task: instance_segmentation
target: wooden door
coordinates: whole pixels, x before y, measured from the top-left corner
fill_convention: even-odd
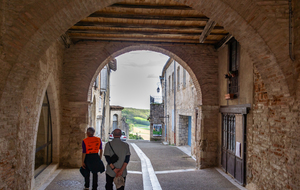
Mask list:
[[[244,150],[243,148],[243,153],[240,153],[244,156],[242,158],[238,157],[235,155],[236,147],[236,119],[235,114],[223,113],[222,116],[222,144],[221,161],[221,165],[225,172],[226,172],[236,179],[240,184],[244,185],[245,183],[245,178],[244,180],[245,172],[245,157]]]

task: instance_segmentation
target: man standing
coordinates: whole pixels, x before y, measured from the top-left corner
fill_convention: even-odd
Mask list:
[[[113,190],[113,182],[115,177],[123,176],[124,180],[125,181],[127,173],[127,168],[126,168],[129,162],[131,153],[130,152],[129,145],[126,143],[121,141],[120,138],[123,132],[119,129],[115,129],[113,132],[114,139],[110,142],[105,145],[104,155],[106,159],[107,163],[106,172],[106,190]],[[114,163],[112,163],[111,157],[115,154],[118,156],[118,160]],[[125,185],[121,187],[116,190],[124,190]]]
[[[89,189],[90,183],[90,172],[94,173],[93,174],[93,190],[97,190],[98,182],[98,173],[100,170],[102,162],[101,160],[103,151],[102,148],[102,143],[100,138],[94,136],[95,130],[94,128],[90,127],[87,130],[87,138],[84,139],[82,143],[82,147],[83,151],[82,154],[82,167],[86,170],[85,181],[85,189]],[[99,149],[100,151],[100,157],[99,154]]]

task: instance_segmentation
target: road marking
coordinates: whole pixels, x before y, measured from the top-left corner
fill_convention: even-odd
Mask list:
[[[134,174],[142,174],[142,172],[138,171],[127,171],[127,173]]]
[[[197,169],[183,169],[181,170],[172,170],[160,171],[156,171],[155,174],[162,174],[173,173],[188,172],[193,171],[197,171]]]
[[[142,168],[143,184],[144,190],[162,190],[162,189],[155,173],[150,160],[143,152],[135,143],[131,143],[132,146],[135,150],[141,161]]]

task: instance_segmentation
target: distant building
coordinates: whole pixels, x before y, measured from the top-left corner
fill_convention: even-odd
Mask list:
[[[122,117],[122,111],[124,108],[125,107],[112,105],[110,107],[110,131],[111,133],[114,129],[118,128],[124,131],[125,131],[127,137],[128,137],[129,127],[127,123],[126,122],[126,118],[124,117]]]
[[[164,107],[163,114],[160,116],[164,122],[164,140],[168,142],[169,144],[173,144],[178,146],[185,145],[191,146],[191,153],[195,154],[196,150],[196,146],[195,131],[197,123],[196,119],[198,114],[197,107],[197,93],[192,80],[190,76],[186,70],[179,64],[171,58],[167,62],[163,69],[161,78],[162,90],[163,101]]]
[[[96,131],[94,135],[101,137],[102,140],[108,140],[110,131],[110,104],[109,100],[110,94],[110,76],[111,70],[116,71],[116,64],[117,64],[116,60],[113,60],[102,69],[98,75],[90,92],[91,98],[89,109],[89,113],[90,117],[89,126],[94,127]]]
[[[151,141],[156,140],[164,141],[164,135],[165,137],[164,128],[165,130],[163,118],[164,112],[164,105],[161,103],[156,103],[155,98],[151,96],[150,101],[150,139]]]

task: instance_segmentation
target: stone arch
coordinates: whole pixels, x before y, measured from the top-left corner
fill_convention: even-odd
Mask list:
[[[0,103],[2,111],[0,116],[5,122],[7,118],[26,117],[28,101],[39,99],[39,93],[30,94],[31,88],[35,92],[39,92],[32,84],[40,84],[39,82],[31,80],[31,76],[39,69],[39,59],[55,40],[74,24],[84,17],[95,11],[121,0],[114,0],[109,1],[101,0],[96,0],[86,1],[76,0],[69,2],[64,0],[60,1],[52,2],[48,4],[41,0],[27,2],[26,6],[19,2],[8,2],[11,3],[18,3],[21,10],[11,11],[13,15],[8,15],[7,17],[12,16],[5,31],[7,33],[3,37],[3,45],[4,49],[1,58],[2,74],[0,77],[1,81],[0,92],[1,101]],[[250,0],[246,0],[240,3],[228,0],[200,0],[196,2],[192,0],[179,0],[177,1],[186,4],[203,13],[225,27],[225,29],[234,35],[235,37],[248,52],[262,76],[267,88],[268,94],[273,95],[284,94],[289,97],[294,86],[293,77],[296,73],[294,72],[290,62],[287,57],[287,37],[285,32],[281,41],[278,38],[268,38],[283,31],[277,23],[276,18],[269,18],[259,6]],[[16,171],[16,175],[21,185],[23,182],[25,188],[30,186],[24,176],[18,173],[26,164],[21,161],[12,160],[12,166]],[[24,136],[24,131],[20,129],[22,125],[26,125],[26,119],[8,121],[7,125],[11,125],[18,129],[17,135]],[[22,149],[25,145],[19,148],[20,152],[19,160],[22,156],[26,155],[27,160],[29,156]],[[31,114],[32,118],[37,118],[37,115]]]
[[[194,82],[197,93],[197,98],[200,106],[202,103],[202,98],[201,85],[200,85],[196,75],[194,72],[187,63],[175,54],[172,52],[165,49],[164,48],[153,45],[143,44],[139,45],[131,44],[129,43],[127,47],[117,50],[104,60],[98,67],[93,75],[87,92],[89,93],[91,90],[93,86],[93,82],[97,77],[98,73],[100,72],[102,68],[116,57],[123,54],[133,51],[140,50],[147,50],[155,52],[162,53],[171,57],[181,65],[189,74],[192,78],[193,82]],[[87,93],[87,99],[89,102],[89,96]]]
[[[200,128],[200,123],[205,125],[207,129],[203,130],[198,129],[197,131],[204,131],[212,140],[208,140],[208,149],[212,151],[217,150],[215,149],[217,138],[211,133],[215,133],[213,129],[217,127],[216,122],[219,121],[215,118],[219,113],[214,111],[218,111],[218,72],[217,53],[213,47],[209,45],[192,45],[188,44],[184,45],[175,45],[159,44],[155,45],[131,43],[132,42],[99,42],[89,41],[87,42],[80,42],[68,49],[65,54],[63,72],[64,74],[62,83],[65,90],[64,96],[66,100],[64,103],[64,110],[70,110],[74,111],[74,117],[72,116],[67,120],[63,121],[65,129],[69,128],[78,131],[82,130],[79,126],[79,120],[83,125],[86,119],[81,116],[84,115],[83,110],[87,107],[86,103],[89,97],[89,93],[96,78],[98,74],[103,67],[117,56],[130,51],[139,50],[148,50],[162,53],[171,57],[179,63],[190,75],[194,83],[198,99],[198,108],[202,105],[206,106],[199,110],[205,116],[206,120],[198,123],[197,127]],[[62,165],[74,167],[79,163],[71,162],[66,162]],[[202,167],[214,166],[216,159],[206,159],[213,160],[210,164],[202,165]],[[69,147],[62,148],[62,152],[72,152]],[[61,161],[71,157],[66,154],[61,157]],[[82,107],[67,107],[72,104],[82,105]],[[65,139],[71,139],[74,137],[64,135]],[[208,151],[208,155],[212,155]],[[71,121],[77,121],[76,123]]]
[[[279,45],[276,39],[271,39],[265,40],[268,36],[272,35],[272,31],[283,31],[276,24],[276,19],[272,18],[268,18],[263,9],[253,3],[249,0],[240,4],[228,1],[214,0],[216,1],[205,0],[201,0],[196,3],[191,0],[178,0],[178,2],[188,5],[210,17],[225,27],[226,30],[233,34],[236,38],[249,53],[256,65],[264,80],[270,94],[277,94],[282,92],[290,95],[287,83],[282,79],[290,78],[294,74],[284,75],[291,71],[284,68],[291,63],[286,59],[286,55],[278,52],[287,51],[283,39]],[[34,3],[26,5],[19,13],[19,19],[15,19],[12,25],[21,29],[13,31],[14,27],[6,32],[12,34],[4,38],[4,42],[10,55],[19,55],[7,57],[7,61],[12,65],[10,75],[14,76],[19,73],[20,69],[27,69],[29,70],[19,77],[25,84],[27,80],[27,73],[33,72],[36,67],[35,63],[41,53],[45,51],[54,40],[79,20],[91,13],[117,2],[121,0],[103,1],[99,1],[95,0],[86,2],[75,0],[70,3],[66,3],[62,1],[51,4],[46,4],[41,1],[35,1]],[[26,22],[28,18],[31,22],[22,30],[22,23]],[[280,86],[274,89],[272,85],[274,81]],[[41,19],[35,20],[31,18],[39,18],[39,15],[47,15]],[[45,7],[38,10],[29,9],[32,7]],[[256,11],[249,14],[245,14],[250,10]],[[265,24],[257,23],[259,21],[263,20]],[[58,11],[53,8],[61,7]],[[50,6],[51,8],[46,8],[45,6]],[[275,30],[269,30],[270,27]],[[244,6],[250,4],[252,6]],[[271,44],[275,44],[274,48]]]
[[[53,145],[52,152],[52,163],[59,163],[59,159],[60,139],[60,116],[59,110],[60,110],[58,101],[56,101],[58,97],[57,89],[55,87],[55,82],[54,78],[52,74],[50,74],[45,83],[45,88],[42,89],[42,93],[43,95],[47,91],[49,103],[50,105],[51,118],[52,126],[52,147]],[[35,160],[35,155],[36,141],[38,129],[39,121],[37,121],[35,126],[34,127],[33,138],[32,155],[32,160]],[[43,104],[44,95],[39,97],[38,101],[39,109],[37,114],[37,118],[40,118],[42,104]],[[34,176],[34,163],[32,166],[32,175],[30,176]],[[33,177],[32,180],[34,179]]]

